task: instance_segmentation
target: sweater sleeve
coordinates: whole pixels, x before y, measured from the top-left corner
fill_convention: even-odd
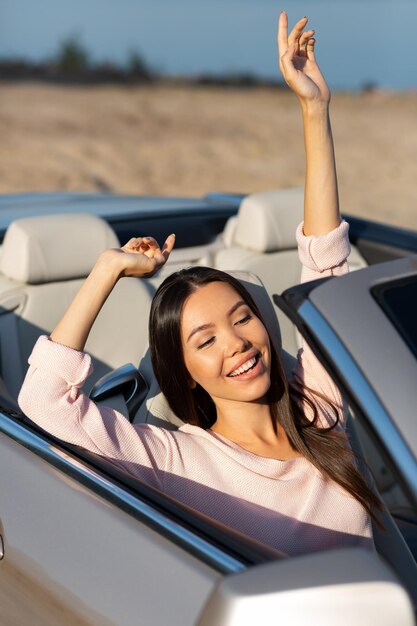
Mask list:
[[[303,230],[303,222],[298,226],[296,234],[300,261],[302,265],[301,282],[305,282],[329,276],[339,276],[348,272],[347,258],[350,252],[350,245],[348,235],[349,225],[346,221],[342,220],[339,226],[332,231],[322,236],[305,236]],[[306,387],[323,395],[338,409],[339,419],[339,427],[345,429],[347,409],[338,388],[326,370],[321,364],[307,343],[303,339],[302,346],[297,355],[297,362],[293,372],[294,381],[300,382]],[[334,424],[336,416],[330,404],[315,394],[307,393],[319,410],[319,422],[322,426],[326,427]],[[309,406],[305,404],[304,409],[307,417],[314,418]]]
[[[120,413],[110,407],[99,407],[84,394],[80,388],[92,370],[91,358],[88,354],[80,352],[49,340],[47,336],[41,336],[35,345],[29,359],[30,366],[19,395],[18,402],[23,412],[34,422],[49,433],[66,442],[80,446],[94,453],[104,456],[122,469],[156,487],[162,488],[162,478],[167,456],[168,439],[166,431],[145,424],[133,425]]]

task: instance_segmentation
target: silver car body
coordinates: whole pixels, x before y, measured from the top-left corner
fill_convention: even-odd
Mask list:
[[[92,624],[96,625],[221,626],[287,623],[296,625],[369,625],[414,624],[417,599],[417,567],[395,524],[389,543],[398,547],[398,554],[370,554],[358,549],[341,549],[284,559],[276,552],[222,527],[124,476],[90,454],[56,440],[26,420],[4,401],[0,419],[0,623],[7,625]],[[342,386],[353,407],[358,433],[365,432],[386,458],[417,521],[417,453],[416,400],[417,360],[370,293],[371,286],[417,273],[417,256],[403,259],[371,267],[308,289],[284,293],[284,306]],[[236,211],[240,197],[184,202],[184,215],[207,224],[214,230]],[[148,213],[143,209],[147,199],[140,199],[139,205],[124,213],[124,220],[139,224],[163,214],[178,220],[180,200],[165,202],[152,199]],[[80,201],[66,202],[59,196],[49,200],[54,213],[63,201],[63,211],[80,210]],[[24,213],[37,211],[31,203],[17,197]],[[122,222],[122,216],[107,212],[110,223]],[[94,203],[93,195],[86,202]]]

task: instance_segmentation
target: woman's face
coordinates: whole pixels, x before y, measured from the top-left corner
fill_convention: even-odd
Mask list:
[[[219,400],[225,400],[250,402],[263,401],[270,386],[270,344],[268,335],[264,326],[241,297],[228,283],[212,282],[197,289],[186,301],[183,308],[181,323],[181,335],[185,364],[191,378],[190,385],[197,383],[207,391],[217,406]]]

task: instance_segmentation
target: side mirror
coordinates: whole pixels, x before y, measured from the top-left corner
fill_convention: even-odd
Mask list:
[[[415,626],[412,601],[393,572],[377,555],[359,548],[342,548],[284,559],[250,568],[245,571],[219,579],[218,585],[214,589],[196,623],[200,626],[250,626],[257,624],[273,626],[281,622],[295,626],[323,626],[333,624],[340,626],[367,626],[375,624],[379,626],[391,626],[396,623],[405,626]]]
[[[145,380],[139,371],[133,364],[129,363],[122,366],[100,378],[94,385],[90,392],[89,397],[95,402],[100,402],[118,395],[122,395],[127,408],[129,421],[132,421],[139,407],[146,397],[148,390],[148,386]]]

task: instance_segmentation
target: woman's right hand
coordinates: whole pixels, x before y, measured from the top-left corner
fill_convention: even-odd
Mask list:
[[[149,277],[155,274],[167,261],[175,243],[175,234],[169,235],[161,249],[157,241],[152,237],[139,237],[130,239],[125,245],[118,249],[107,250],[104,254],[104,258],[108,261],[117,265],[119,277]]]
[[[119,278],[123,276],[142,277],[150,277],[165,264],[175,243],[175,235],[169,235],[161,249],[153,237],[133,238],[121,248],[109,249],[102,253],[62,318],[51,334],[50,339],[79,351],[83,350],[93,324],[96,318]]]

